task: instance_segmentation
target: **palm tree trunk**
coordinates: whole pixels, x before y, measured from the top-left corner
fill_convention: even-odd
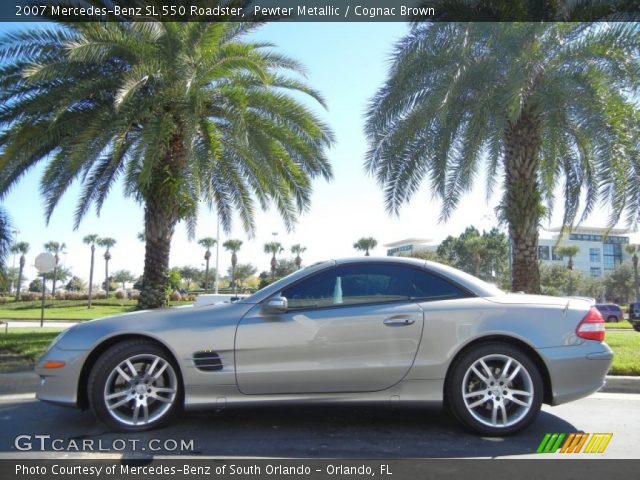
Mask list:
[[[145,236],[146,240],[145,253],[145,263],[143,277],[143,285],[138,304],[139,309],[161,308],[167,306],[166,290],[168,283],[169,258],[171,241],[177,221],[176,206],[161,195],[154,194],[147,200],[145,210]]]
[[[105,259],[105,283],[106,297],[108,300],[109,296],[109,289],[110,285],[109,284],[108,265],[109,260],[107,259]]]
[[[57,274],[58,263],[59,259],[57,253],[55,256],[55,264],[53,272],[52,289],[52,297],[55,297]]]
[[[204,269],[204,293],[209,293],[209,259],[212,256],[205,254],[204,258],[207,263],[206,267]],[[207,253],[209,253],[209,250],[207,250]]]
[[[16,301],[19,301],[21,296],[21,286],[23,274],[23,270],[26,262],[24,255],[21,255],[19,263],[19,272],[17,285],[16,290]]]
[[[539,161],[538,153],[540,144],[540,120],[525,110],[519,119],[505,130],[505,185],[504,214],[509,226],[509,233],[512,243],[512,290],[530,293],[540,293],[540,279],[537,250],[538,242],[538,230],[542,208],[541,196],[539,192],[537,176]]]
[[[632,256],[632,261],[634,269],[634,291],[636,299],[636,303],[640,301],[640,289],[638,281],[638,258],[637,254],[634,253],[633,258]]]
[[[175,178],[179,178],[184,168],[185,157],[182,136],[177,135],[172,138],[169,153],[158,166],[148,190],[145,195],[145,263],[143,277],[143,285],[138,304],[139,309],[161,308],[167,306],[167,297],[166,293],[169,281],[168,274],[171,242],[176,225],[180,217],[180,211],[181,205],[176,201]]]
[[[94,265],[95,247],[93,244],[91,247],[90,274],[89,282],[88,299],[88,308],[90,309],[92,306],[92,295],[93,281]]]

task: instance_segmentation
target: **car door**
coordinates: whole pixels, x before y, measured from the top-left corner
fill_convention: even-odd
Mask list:
[[[413,363],[421,338],[423,326],[423,311],[411,298],[413,268],[387,263],[365,263],[337,266],[311,276],[283,289],[280,294],[288,299],[288,311],[278,314],[268,314],[259,304],[241,320],[237,328],[235,344],[236,374],[239,389],[246,394],[321,393],[375,391],[390,387],[402,379]]]

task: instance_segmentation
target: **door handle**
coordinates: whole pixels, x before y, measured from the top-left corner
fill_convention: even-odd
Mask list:
[[[383,321],[384,325],[392,327],[407,326],[411,325],[415,323],[415,319],[408,317],[401,316],[397,317],[389,317]]]

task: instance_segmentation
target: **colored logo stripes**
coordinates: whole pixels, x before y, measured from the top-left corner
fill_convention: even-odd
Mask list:
[[[591,434],[587,433],[575,432],[577,433],[547,433],[540,444],[537,449],[537,453],[603,453],[608,445],[613,435],[612,433],[595,433]]]

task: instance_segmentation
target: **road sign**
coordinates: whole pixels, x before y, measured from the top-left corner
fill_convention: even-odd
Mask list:
[[[55,258],[52,254],[44,252],[38,255],[35,260],[35,266],[39,273],[44,274],[49,273],[54,270],[56,263]]]

